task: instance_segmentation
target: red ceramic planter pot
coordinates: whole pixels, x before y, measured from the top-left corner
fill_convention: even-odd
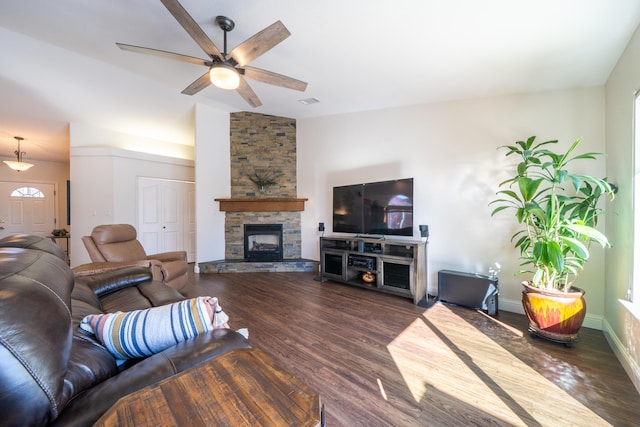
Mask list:
[[[572,287],[570,292],[548,291],[532,287],[527,282],[523,283],[522,301],[524,309],[529,321],[529,330],[532,334],[563,343],[570,343],[576,340],[578,332],[583,323],[586,312],[586,303],[583,290]]]

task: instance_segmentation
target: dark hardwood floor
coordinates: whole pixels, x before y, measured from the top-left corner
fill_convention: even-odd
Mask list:
[[[328,281],[320,284],[313,273],[194,274],[191,284],[184,293],[188,296],[207,295],[217,296],[233,328],[248,327],[252,344],[266,352],[282,367],[318,391],[325,406],[327,426],[450,426],[454,425],[501,426],[630,426],[640,424],[640,396],[609,347],[601,331],[582,328],[579,341],[570,348],[529,336],[525,316],[501,311],[496,319],[474,310],[440,304],[427,308],[415,306],[407,299]]]

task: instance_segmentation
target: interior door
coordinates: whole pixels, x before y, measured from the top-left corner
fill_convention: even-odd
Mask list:
[[[171,251],[186,250],[189,263],[195,261],[195,246],[192,242],[195,235],[195,223],[191,231],[190,218],[195,210],[195,201],[191,193],[195,193],[195,186],[193,182],[176,181],[141,177],[138,181],[138,225],[139,239],[148,254]]]
[[[55,207],[55,184],[47,183],[33,183],[0,181],[0,238],[17,233],[24,233],[42,236],[48,236],[56,228]]]

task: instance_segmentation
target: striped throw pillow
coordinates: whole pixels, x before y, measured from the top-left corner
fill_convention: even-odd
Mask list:
[[[80,327],[85,330],[96,335],[97,339],[118,359],[138,358],[152,355],[178,343],[194,337],[204,332],[214,329],[212,322],[212,313],[210,303],[213,299],[208,297],[199,297],[172,304],[128,312],[120,312],[86,316],[81,322]]]

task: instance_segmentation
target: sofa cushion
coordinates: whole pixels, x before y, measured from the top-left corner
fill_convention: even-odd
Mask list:
[[[101,312],[101,304],[99,299],[89,286],[84,281],[80,281],[76,279],[74,283],[74,287],[71,294],[72,302],[72,313],[74,317],[78,314],[75,307],[76,303],[81,302],[93,307],[89,312],[85,313],[82,317],[86,316],[88,314],[93,314]]]
[[[157,306],[165,305],[181,301],[182,301],[186,298],[175,289],[159,281],[149,281],[139,284],[137,287],[141,295],[148,299],[152,306],[156,307]]]
[[[5,247],[0,249],[0,337],[0,411],[3,415],[2,425],[45,425],[55,419],[66,402],[63,391],[64,379],[68,364],[72,338],[71,327],[70,296],[74,278],[65,260],[47,251]],[[54,244],[49,241],[45,246]]]
[[[103,314],[104,313],[112,313],[120,311],[124,311],[124,312],[154,307],[150,302],[139,290],[137,286],[128,288],[124,288],[117,292],[108,294],[100,299]]]
[[[74,330],[71,352],[64,383],[64,392],[66,401],[73,399],[76,395],[117,374],[120,372],[115,359],[96,339],[93,335],[79,329]]]
[[[202,333],[213,329],[211,307],[206,301],[207,297],[200,297],[180,302],[148,309],[95,315],[88,315],[81,323],[82,328],[95,334],[99,341],[118,359],[138,358],[152,355],[178,343],[194,337]]]

